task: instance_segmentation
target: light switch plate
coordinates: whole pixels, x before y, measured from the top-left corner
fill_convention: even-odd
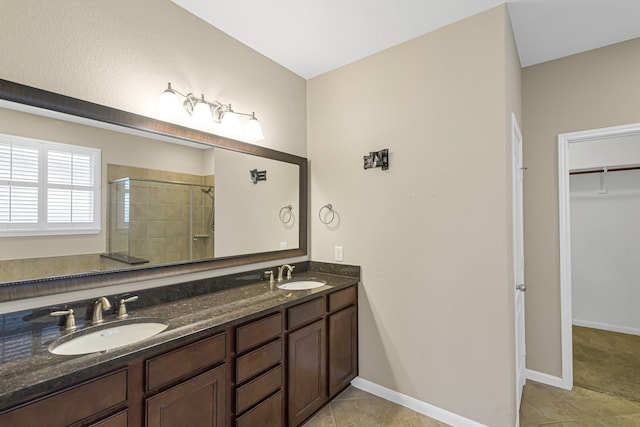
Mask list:
[[[343,260],[343,246],[335,246],[334,249],[334,260],[342,262]]]

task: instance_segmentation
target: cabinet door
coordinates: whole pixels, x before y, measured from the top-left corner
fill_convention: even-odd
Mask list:
[[[221,427],[225,425],[227,415],[226,398],[226,374],[225,365],[219,367],[206,372],[190,380],[184,382],[148,399],[146,403],[147,427],[173,427],[178,426],[201,427]]]
[[[355,306],[352,306],[329,316],[328,332],[329,350],[329,398],[333,397],[349,385],[350,381],[357,375],[357,312]]]
[[[325,321],[319,320],[288,335],[288,372],[289,376],[288,388],[289,426],[297,426],[325,403],[327,399],[326,386],[326,344]]]

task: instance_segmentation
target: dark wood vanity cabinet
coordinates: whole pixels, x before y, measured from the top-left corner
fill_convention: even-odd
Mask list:
[[[287,343],[288,349],[287,369],[288,373],[288,426],[298,426],[349,385],[350,381],[357,375],[357,290],[355,285],[287,309],[288,327]]]
[[[357,294],[356,285],[316,297],[296,305],[268,313],[259,318],[171,350],[129,361],[124,366],[90,380],[53,392],[48,395],[0,412],[0,426],[39,427],[43,426],[138,427],[208,427],[299,426],[348,385],[357,374]]]
[[[235,378],[232,407],[236,427],[263,426],[299,426],[332,398],[347,387],[357,373],[357,290],[355,285],[329,294],[320,296],[239,326],[235,330]]]

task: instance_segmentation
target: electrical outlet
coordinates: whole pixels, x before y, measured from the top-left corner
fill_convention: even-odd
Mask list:
[[[334,249],[334,260],[342,262],[343,260],[343,246],[335,246]]]
[[[281,251],[283,249],[287,249],[287,242],[285,241],[281,241],[280,243],[280,247]]]

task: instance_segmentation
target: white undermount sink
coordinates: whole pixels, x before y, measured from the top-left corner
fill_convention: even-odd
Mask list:
[[[310,280],[297,280],[289,281],[285,283],[278,284],[277,287],[284,290],[307,290],[317,288],[326,285],[325,281],[314,279]]]
[[[168,321],[157,318],[136,318],[111,322],[95,326],[91,326],[67,335],[62,336],[50,344],[48,348],[49,352],[60,355],[77,355],[103,351],[112,349],[134,343],[153,336],[165,330],[168,326]]]

